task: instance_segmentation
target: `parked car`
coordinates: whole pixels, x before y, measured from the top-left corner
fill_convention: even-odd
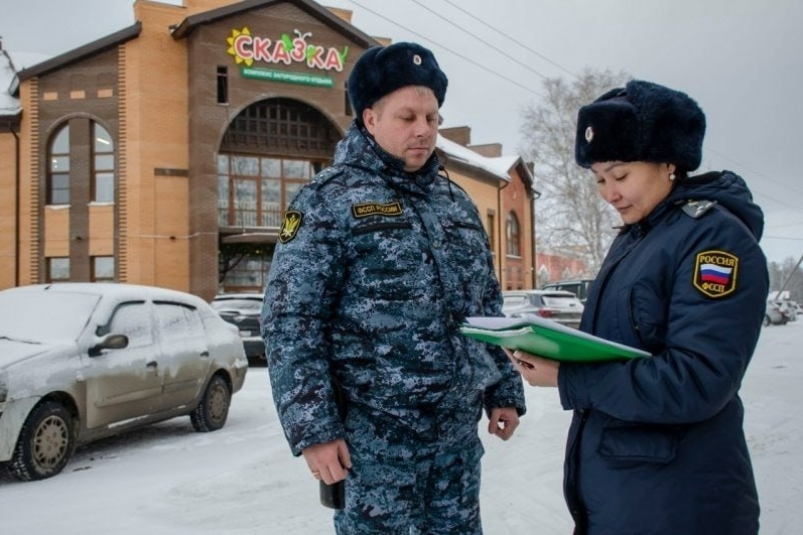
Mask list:
[[[527,315],[535,315],[553,320],[564,325],[575,328],[579,327],[584,306],[576,295],[568,291],[552,290],[520,290],[503,292],[503,305],[502,312],[509,317],[527,317]]]
[[[797,303],[791,299],[791,293],[788,289],[783,291],[770,291],[768,295],[768,302],[772,302],[779,307],[781,313],[785,316],[787,321],[796,321],[797,319],[798,310]]]
[[[789,320],[789,316],[785,313],[780,304],[781,303],[768,299],[765,311],[765,317],[763,323],[764,326],[775,325],[785,325]]]
[[[547,283],[542,286],[542,289],[547,290],[559,290],[568,291],[576,295],[581,302],[585,304],[587,298],[588,288],[593,279],[578,279],[574,280],[569,280]]]
[[[782,314],[783,312],[787,317],[789,321],[797,321],[797,309],[796,304],[792,301],[786,300],[782,300],[780,306]]]
[[[20,287],[0,291],[0,460],[14,477],[23,481],[45,479],[61,472],[77,446],[150,423],[187,415],[196,432],[216,431],[225,425],[233,393],[241,389],[248,368],[242,343],[235,328],[222,320],[203,299],[183,292],[145,286],[116,283],[61,283]]]
[[[224,320],[236,326],[244,345],[247,358],[250,364],[267,364],[265,345],[260,332],[260,318],[263,301],[263,295],[258,293],[230,293],[228,294],[220,294],[213,299],[211,305]]]

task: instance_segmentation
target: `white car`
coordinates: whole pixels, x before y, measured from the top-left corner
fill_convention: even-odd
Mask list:
[[[113,283],[64,283],[21,287],[0,291],[0,460],[14,477],[23,481],[43,479],[58,474],[65,467],[76,446],[147,424],[188,414],[195,431],[214,431],[225,425],[232,395],[242,387],[248,367],[243,346],[236,328],[221,319],[203,299],[186,293],[154,287]]]
[[[579,327],[584,309],[584,305],[574,293],[568,291],[554,290],[513,290],[502,292],[503,298],[502,312],[506,317],[523,318],[533,315],[552,320],[574,329]]]

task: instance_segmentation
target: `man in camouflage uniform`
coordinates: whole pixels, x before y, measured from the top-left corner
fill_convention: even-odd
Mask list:
[[[447,80],[430,51],[410,42],[366,50],[350,74],[349,93],[357,117],[336,149],[334,165],[316,176],[294,199],[284,219],[267,286],[262,317],[273,397],[293,455],[303,455],[315,478],[330,484],[345,478],[345,507],[335,513],[335,528],[339,534],[398,533],[481,534],[479,510],[480,458],[484,452],[476,429],[484,405],[489,418],[488,431],[505,440],[512,435],[525,408],[520,379],[503,351],[462,336],[457,329],[467,316],[501,316],[501,292],[494,274],[487,237],[475,206],[465,192],[440,174],[434,149]],[[335,401],[335,388],[347,399],[343,419]]]

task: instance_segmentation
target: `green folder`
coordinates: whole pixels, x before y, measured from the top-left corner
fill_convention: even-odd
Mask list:
[[[560,324],[552,320],[532,316],[527,318],[469,317],[460,328],[461,333],[469,337],[510,349],[523,351],[539,356],[565,362],[594,362],[649,357],[650,353],[629,346],[606,340]]]

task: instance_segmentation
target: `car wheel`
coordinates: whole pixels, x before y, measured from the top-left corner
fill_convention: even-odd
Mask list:
[[[40,480],[54,476],[61,472],[71,456],[75,446],[74,441],[73,419],[69,412],[61,405],[55,402],[46,402],[39,405],[30,413],[23,426],[8,469],[11,475],[22,481]]]
[[[210,381],[198,406],[191,414],[191,422],[195,430],[201,432],[215,431],[223,427],[226,421],[231,401],[231,391],[229,386],[223,377],[215,374]]]

